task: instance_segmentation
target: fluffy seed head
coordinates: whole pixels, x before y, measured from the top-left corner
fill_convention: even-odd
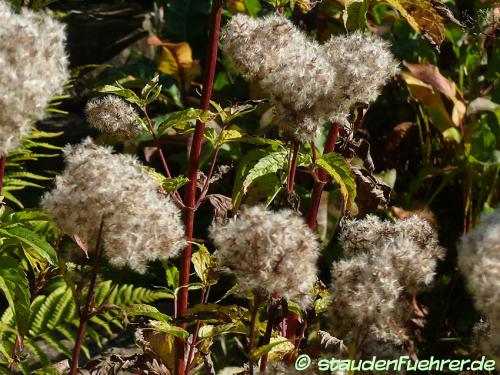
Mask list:
[[[15,13],[4,0],[0,0],[0,65],[0,154],[4,154],[18,147],[21,137],[29,133],[33,123],[43,117],[45,108],[49,100],[61,90],[68,77],[68,60],[65,50],[66,37],[63,24],[53,19],[45,12],[37,13],[24,8],[19,14]]]
[[[139,134],[142,129],[139,123],[139,118],[137,113],[133,107],[122,99],[116,96],[110,95],[101,98],[93,98],[87,103],[86,110],[87,118],[90,124],[102,132],[123,141],[129,140],[134,138]]]
[[[299,30],[285,17],[274,15],[256,19],[242,14],[234,16],[224,29],[222,33],[222,41],[224,50],[227,56],[231,58],[239,71],[252,81],[257,81],[263,90],[269,94],[277,104],[277,120],[284,126],[295,130],[297,138],[309,139],[314,136],[317,127],[328,119],[323,118],[318,122],[318,110],[324,112],[327,108],[321,109],[316,103],[323,102],[329,103],[327,99],[335,88],[335,72],[330,65],[322,56],[321,47]],[[303,132],[294,126],[303,127]]]
[[[78,236],[87,246],[90,251],[94,249],[98,235],[101,219],[103,223],[102,243],[105,255],[114,266],[127,266],[141,273],[145,272],[147,263],[154,260],[172,258],[185,246],[184,233],[179,210],[170,198],[159,193],[154,182],[136,158],[129,155],[113,154],[111,148],[96,145],[88,138],[79,146],[67,146],[64,151],[66,166],[64,173],[56,178],[55,189],[44,196],[41,205],[65,234]]]
[[[335,66],[337,73],[337,83],[341,97],[334,99],[340,106],[339,113],[346,113],[355,102],[369,103],[375,100],[379,94],[380,88],[386,84],[388,80],[398,72],[398,63],[391,53],[386,42],[376,35],[366,36],[357,31],[351,34],[332,36],[329,41],[324,44],[323,48],[330,63]]]
[[[490,355],[493,359],[500,360],[500,207],[491,213],[482,217],[479,225],[467,234],[463,236],[458,248],[458,256],[459,266],[466,279],[468,285],[474,296],[476,308],[487,318],[490,330],[482,347],[487,349],[485,353]]]
[[[244,207],[239,215],[224,226],[213,226],[210,230],[210,236],[217,247],[221,264],[228,266],[234,273],[241,291],[245,293],[250,293],[256,291],[293,300],[303,306],[307,306],[310,302],[310,296],[313,285],[317,277],[316,263],[319,252],[319,244],[315,235],[298,215],[290,210],[282,210],[278,212],[270,211],[261,206]]]
[[[364,327],[373,339],[400,344],[408,338],[407,326],[412,314],[409,302],[412,297],[430,285],[434,277],[437,260],[443,258],[443,250],[438,244],[436,233],[428,222],[416,216],[403,220],[398,220],[394,223],[381,220],[369,214],[364,220],[348,220],[343,226],[340,236],[348,259],[335,263],[332,269],[333,318],[337,335],[347,335],[356,331],[358,327]]]
[[[347,220],[343,227],[339,237],[347,254],[352,255],[376,251],[375,249],[384,248],[384,253],[388,260],[398,271],[401,283],[409,293],[415,295],[430,285],[434,277],[437,260],[444,258],[444,250],[439,244],[436,232],[429,222],[415,215],[406,219],[398,220],[394,222],[384,221],[373,215],[368,215],[362,220]]]
[[[374,100],[378,94],[378,90],[395,71],[396,63],[384,42],[376,37],[365,37],[360,33],[334,38],[324,45],[320,45],[299,30],[285,17],[274,15],[257,19],[241,14],[233,17],[222,32],[222,42],[225,53],[234,63],[237,69],[250,80],[258,82],[262,89],[270,95],[276,104],[275,122],[291,131],[299,141],[305,141],[313,139],[321,125],[326,121],[339,121],[345,123],[350,107],[357,102],[368,102]]]

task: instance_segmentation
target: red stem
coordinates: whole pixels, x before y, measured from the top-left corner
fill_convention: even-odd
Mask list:
[[[142,109],[146,119],[147,125],[152,136],[160,157],[161,162],[166,175],[168,178],[172,178],[167,162],[162,150],[161,143],[158,138],[154,130],[154,128],[146,110],[147,109]],[[180,207],[183,207],[184,205],[180,196],[178,192],[174,191],[174,196],[176,200]]]
[[[324,186],[328,180],[328,175],[326,171],[322,169],[318,169],[317,178],[314,183],[309,212],[307,218],[308,226],[313,230],[316,228],[318,211]],[[326,144],[325,145],[323,154],[332,153],[334,150],[340,128],[340,124],[334,122],[330,128]]]
[[[3,181],[4,177],[6,162],[6,156],[2,156],[0,159],[0,193],[1,193],[3,185]]]
[[[272,297],[270,300],[270,306],[268,312],[268,320],[265,333],[260,346],[264,346],[270,343],[272,333],[272,329],[276,318],[277,309],[278,311],[279,300],[274,300]],[[267,370],[267,366],[268,354],[266,353],[261,357],[260,364],[260,375],[265,374]]]
[[[103,227],[103,220],[101,220],[100,226],[97,239],[95,253],[96,254],[90,283],[85,306],[80,315],[80,322],[78,330],[77,337],[74,348],[73,353],[71,369],[69,375],[76,375],[78,370],[78,365],[82,343],[85,337],[87,324],[91,316],[91,311],[93,307],[95,287],[97,276],[99,269],[100,260],[102,253],[102,248],[101,243]]]
[[[185,218],[185,236],[188,241],[192,240],[193,236],[196,194],[196,184],[202,145],[206,125],[198,120],[195,130],[189,159],[188,174],[189,181],[186,187],[184,203],[187,208]],[[209,110],[209,102],[212,95],[212,91],[218,52],[218,40],[221,20],[222,0],[213,0],[212,8],[208,50],[204,73],[203,88],[201,102],[201,110]],[[180,288],[176,302],[177,306],[177,318],[186,313],[188,305],[188,289],[191,260],[192,244],[188,243],[181,256],[179,280],[179,285]],[[186,342],[180,338],[175,338],[175,375],[185,375],[185,364],[184,355]],[[185,328],[186,324],[182,323],[178,326]]]
[[[289,170],[287,184],[287,189],[289,193],[293,191],[294,190],[294,186],[297,167],[297,159],[300,146],[300,142],[294,141],[292,145],[293,151],[293,153],[291,163]]]
[[[191,368],[192,363],[194,359],[194,349],[198,343],[198,335],[201,324],[201,321],[197,320],[195,330],[192,337],[192,341],[189,350],[187,360],[187,365],[185,371],[185,375],[189,375]],[[205,304],[206,287],[203,287],[201,291],[200,302],[200,304]]]
[[[314,183],[311,200],[311,204],[307,218],[307,222],[310,229],[315,230],[317,223],[317,216],[323,190],[325,185],[328,180],[328,173],[322,169],[319,169]],[[295,344],[301,340],[297,340],[297,333],[299,318],[295,313],[289,312],[287,315],[287,338]],[[336,123],[333,123],[329,131],[323,154],[326,154],[334,151],[338,135],[340,128],[340,124]],[[294,359],[294,353],[287,355],[286,359],[290,361]]]

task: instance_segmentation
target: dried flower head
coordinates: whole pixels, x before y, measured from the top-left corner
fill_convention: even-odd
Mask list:
[[[142,128],[139,122],[139,116],[133,107],[122,99],[116,96],[110,95],[101,98],[93,98],[87,103],[86,110],[87,118],[90,124],[104,133],[123,141],[133,139],[141,132]]]
[[[437,260],[443,258],[443,251],[438,243],[436,233],[428,222],[416,216],[394,222],[383,221],[369,214],[364,220],[349,220],[344,223],[340,236],[348,258],[334,264],[332,271],[333,282],[332,287],[334,324],[338,335],[348,335],[363,327],[373,339],[400,344],[408,338],[407,327],[412,311],[409,305],[412,297],[430,285],[434,277]]]
[[[105,255],[114,266],[127,266],[139,272],[145,272],[148,261],[173,257],[185,246],[184,233],[179,210],[170,197],[158,192],[155,183],[136,158],[129,155],[113,154],[111,148],[96,145],[88,138],[79,146],[67,146],[64,151],[66,166],[64,173],[56,178],[55,189],[44,196],[41,204],[65,234],[76,235],[92,250],[96,245],[101,219],[103,223],[102,242]]]
[[[45,108],[49,100],[61,90],[68,77],[68,60],[65,50],[66,35],[63,24],[53,19],[46,13],[36,13],[25,8],[19,14],[15,13],[4,0],[0,0],[0,77],[0,154],[4,154],[18,147],[21,137],[29,133],[33,123],[43,117]]]
[[[284,126],[295,130],[296,137],[303,140],[312,138],[315,134],[317,128],[327,119],[324,113],[332,109],[336,105],[329,100],[335,88],[335,71],[324,57],[319,44],[312,40],[299,30],[285,17],[274,15],[256,19],[240,14],[233,17],[222,32],[222,42],[225,53],[232,59],[238,70],[250,80],[258,82],[263,90],[269,94],[277,104],[277,117]]]
[[[350,255],[375,251],[378,248],[386,248],[385,253],[392,264],[399,272],[401,283],[410,294],[414,295],[429,286],[434,277],[437,260],[444,258],[444,250],[439,244],[436,232],[429,222],[415,215],[405,219],[398,220],[394,222],[384,221],[373,215],[368,215],[362,220],[347,220],[343,227],[339,237],[344,246],[345,251]]]
[[[290,210],[282,210],[278,212],[272,212],[261,206],[244,207],[239,215],[224,226],[213,226],[210,230],[210,236],[217,247],[221,264],[228,266],[234,273],[241,291],[247,293],[258,291],[271,296],[277,296],[294,300],[302,306],[308,306],[313,285],[317,277],[316,263],[319,252],[319,244],[315,235],[307,226],[301,217]]]
[[[487,340],[484,340],[483,348],[487,348],[487,352],[493,359],[500,360],[500,208],[497,208],[491,213],[482,217],[479,225],[467,234],[463,236],[458,248],[458,256],[459,266],[474,296],[476,308],[487,318],[490,328],[490,332]]]
[[[386,84],[388,80],[398,72],[398,63],[390,52],[388,44],[377,35],[365,36],[359,31],[350,34],[333,36],[323,46],[327,58],[337,71],[337,76],[338,93],[342,96],[333,99],[339,106],[338,113],[348,113],[351,106],[358,102],[365,103],[370,103],[378,97],[380,88]]]
[[[299,30],[285,17],[274,15],[258,19],[252,18],[245,15],[235,15],[222,31],[222,43],[226,55],[231,58],[238,70],[250,80],[258,82],[262,89],[271,96],[276,105],[275,120],[278,124],[292,131],[298,140],[305,141],[313,139],[321,125],[326,121],[338,121],[344,125],[351,106],[357,102],[368,102],[374,100],[378,94],[378,90],[396,70],[397,64],[383,41],[376,37],[364,37],[360,32],[342,37],[334,37],[326,45],[320,45]]]

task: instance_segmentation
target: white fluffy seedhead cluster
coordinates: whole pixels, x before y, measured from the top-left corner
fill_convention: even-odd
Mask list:
[[[129,104],[119,97],[113,95],[109,95],[102,98],[93,98],[88,102],[85,110],[89,123],[103,133],[123,141],[129,140],[135,138],[141,132],[142,128],[139,122],[139,117],[135,109]]]
[[[103,224],[102,241],[105,256],[109,259],[110,263],[117,266],[127,266],[141,273],[145,272],[148,261],[174,257],[185,245],[184,232],[179,210],[171,198],[158,192],[155,183],[135,157],[129,155],[113,154],[111,148],[96,145],[89,138],[79,146],[67,146],[64,151],[66,166],[64,173],[56,178],[56,188],[42,198],[42,207],[53,219],[65,234],[78,236],[92,251],[96,244],[101,220]]]
[[[339,113],[347,114],[351,106],[357,102],[364,103],[371,103],[378,97],[380,88],[393,76],[398,73],[398,64],[389,50],[387,43],[376,35],[364,36],[359,30],[349,35],[334,35],[323,46],[328,60],[337,69],[336,81],[339,97],[334,99],[339,106]]]
[[[24,9],[18,15],[4,0],[0,0],[0,149],[0,154],[4,154],[18,147],[21,137],[29,133],[33,123],[43,117],[45,108],[50,98],[57,94],[69,77],[68,68],[68,60],[65,50],[65,44],[66,38],[64,25],[53,19],[46,13],[36,13],[30,10]]]
[[[467,281],[469,287],[474,295],[476,308],[486,317],[489,327],[489,332],[481,346],[486,349],[486,354],[500,362],[500,207],[491,213],[482,217],[479,225],[462,238],[458,248],[458,259],[460,268]]]
[[[320,45],[298,29],[285,17],[277,15],[268,16],[258,19],[241,14],[233,17],[222,32],[222,42],[225,53],[234,63],[237,69],[250,80],[258,82],[262,89],[272,97],[276,105],[275,121],[292,131],[298,140],[305,141],[313,139],[319,127],[326,121],[336,121],[345,124],[350,106],[356,102],[371,101],[378,95],[378,90],[394,72],[397,65],[384,42],[374,36],[366,38],[359,33],[341,37],[334,37],[326,44]],[[358,80],[349,87],[345,84],[350,80]],[[340,47],[345,48],[345,53],[333,50]]]
[[[346,251],[347,258],[334,264],[332,271],[333,283],[332,287],[333,303],[333,319],[337,335],[347,335],[362,327],[374,339],[399,344],[407,339],[406,326],[412,311],[409,304],[411,297],[426,288],[433,280],[437,260],[443,257],[443,250],[438,244],[437,235],[428,222],[416,216],[394,222],[383,221],[369,214],[364,220],[348,220],[344,225],[339,238]]]
[[[300,216],[290,210],[283,210],[276,212],[270,211],[261,206],[244,207],[240,214],[223,226],[213,226],[210,230],[210,236],[217,247],[221,264],[228,266],[234,273],[240,289],[243,293],[249,293],[256,292],[271,296],[277,296],[293,300],[304,307],[310,303],[311,293],[314,283],[317,278],[316,262],[319,254],[319,244],[315,235],[308,227]]]

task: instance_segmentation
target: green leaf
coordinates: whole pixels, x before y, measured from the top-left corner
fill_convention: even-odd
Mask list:
[[[244,0],[245,7],[249,15],[253,16],[253,17],[257,16],[261,9],[260,1],[258,0]]]
[[[261,357],[265,354],[270,352],[273,348],[279,345],[285,344],[290,341],[286,338],[283,338],[279,339],[273,339],[269,344],[261,346],[250,353],[251,357],[255,360],[259,359]]]
[[[283,168],[286,164],[287,152],[286,150],[276,151],[262,150],[258,149],[251,152],[244,157],[238,170],[233,190],[233,206],[236,210],[241,203],[243,197],[248,191],[251,185],[260,177],[267,175],[275,175],[278,170]]]
[[[152,306],[145,304],[135,304],[126,309],[127,314],[131,316],[146,316],[161,322],[168,323],[172,321],[171,317],[167,315],[162,313],[156,308]]]
[[[152,102],[158,97],[161,91],[162,87],[162,86],[158,84],[159,80],[159,75],[155,75],[144,87],[141,92],[141,94],[143,98],[144,105],[150,104]]]
[[[344,210],[352,206],[356,195],[356,187],[354,178],[351,173],[351,168],[345,159],[338,153],[333,152],[321,156],[316,161],[316,165],[325,170],[339,186],[343,199],[343,204]]]
[[[200,338],[208,338],[220,335],[229,333],[240,334],[244,334],[244,335],[248,334],[248,328],[241,322],[237,322],[233,323],[230,323],[218,325],[205,325],[201,327],[198,334]]]
[[[24,336],[27,332],[29,328],[30,306],[30,297],[29,284],[25,273],[16,259],[8,256],[0,256],[0,288],[4,293],[11,309],[15,312],[15,320],[20,335]]]
[[[189,333],[185,330],[179,327],[175,326],[163,321],[151,321],[150,324],[150,328],[147,328],[159,332],[163,332],[168,334],[182,339],[186,341],[189,336]]]
[[[164,265],[167,283],[168,286],[173,289],[177,289],[179,285],[179,271],[175,264],[171,263],[168,263],[164,264]]]
[[[143,101],[139,98],[135,92],[122,86],[121,84],[115,82],[115,85],[106,85],[98,90],[98,91],[102,93],[113,94],[122,97],[127,101],[131,103],[136,104],[143,107]]]
[[[369,4],[368,0],[347,0],[345,6],[343,14],[343,19],[345,28],[349,31],[353,31],[359,29],[363,30],[366,26],[366,16],[368,9]]]
[[[167,114],[156,119],[156,123],[158,124],[158,135],[161,136],[167,130],[172,127],[175,127],[178,131],[186,132],[195,125],[195,121],[208,122],[214,118],[214,114],[208,111],[204,111],[200,109],[188,108],[188,109]]]
[[[11,238],[14,238],[28,245],[30,249],[34,250],[36,254],[47,260],[51,265],[57,265],[57,254],[53,247],[48,243],[40,238],[36,233],[28,229],[21,227],[14,227],[5,229],[0,228],[0,233]]]
[[[230,142],[237,141],[242,139],[244,135],[240,132],[237,130],[226,129],[221,132],[215,142],[215,146],[224,144]]]
[[[162,183],[161,185],[164,190],[168,192],[174,192],[186,184],[190,181],[189,178],[182,176],[184,175],[180,175],[174,178],[165,178]]]
[[[212,264],[212,260],[211,255],[207,248],[203,244],[193,243],[198,247],[198,251],[195,252],[192,256],[192,262],[196,272],[197,276],[201,279],[204,284],[208,284],[209,280],[208,275],[208,271]]]

